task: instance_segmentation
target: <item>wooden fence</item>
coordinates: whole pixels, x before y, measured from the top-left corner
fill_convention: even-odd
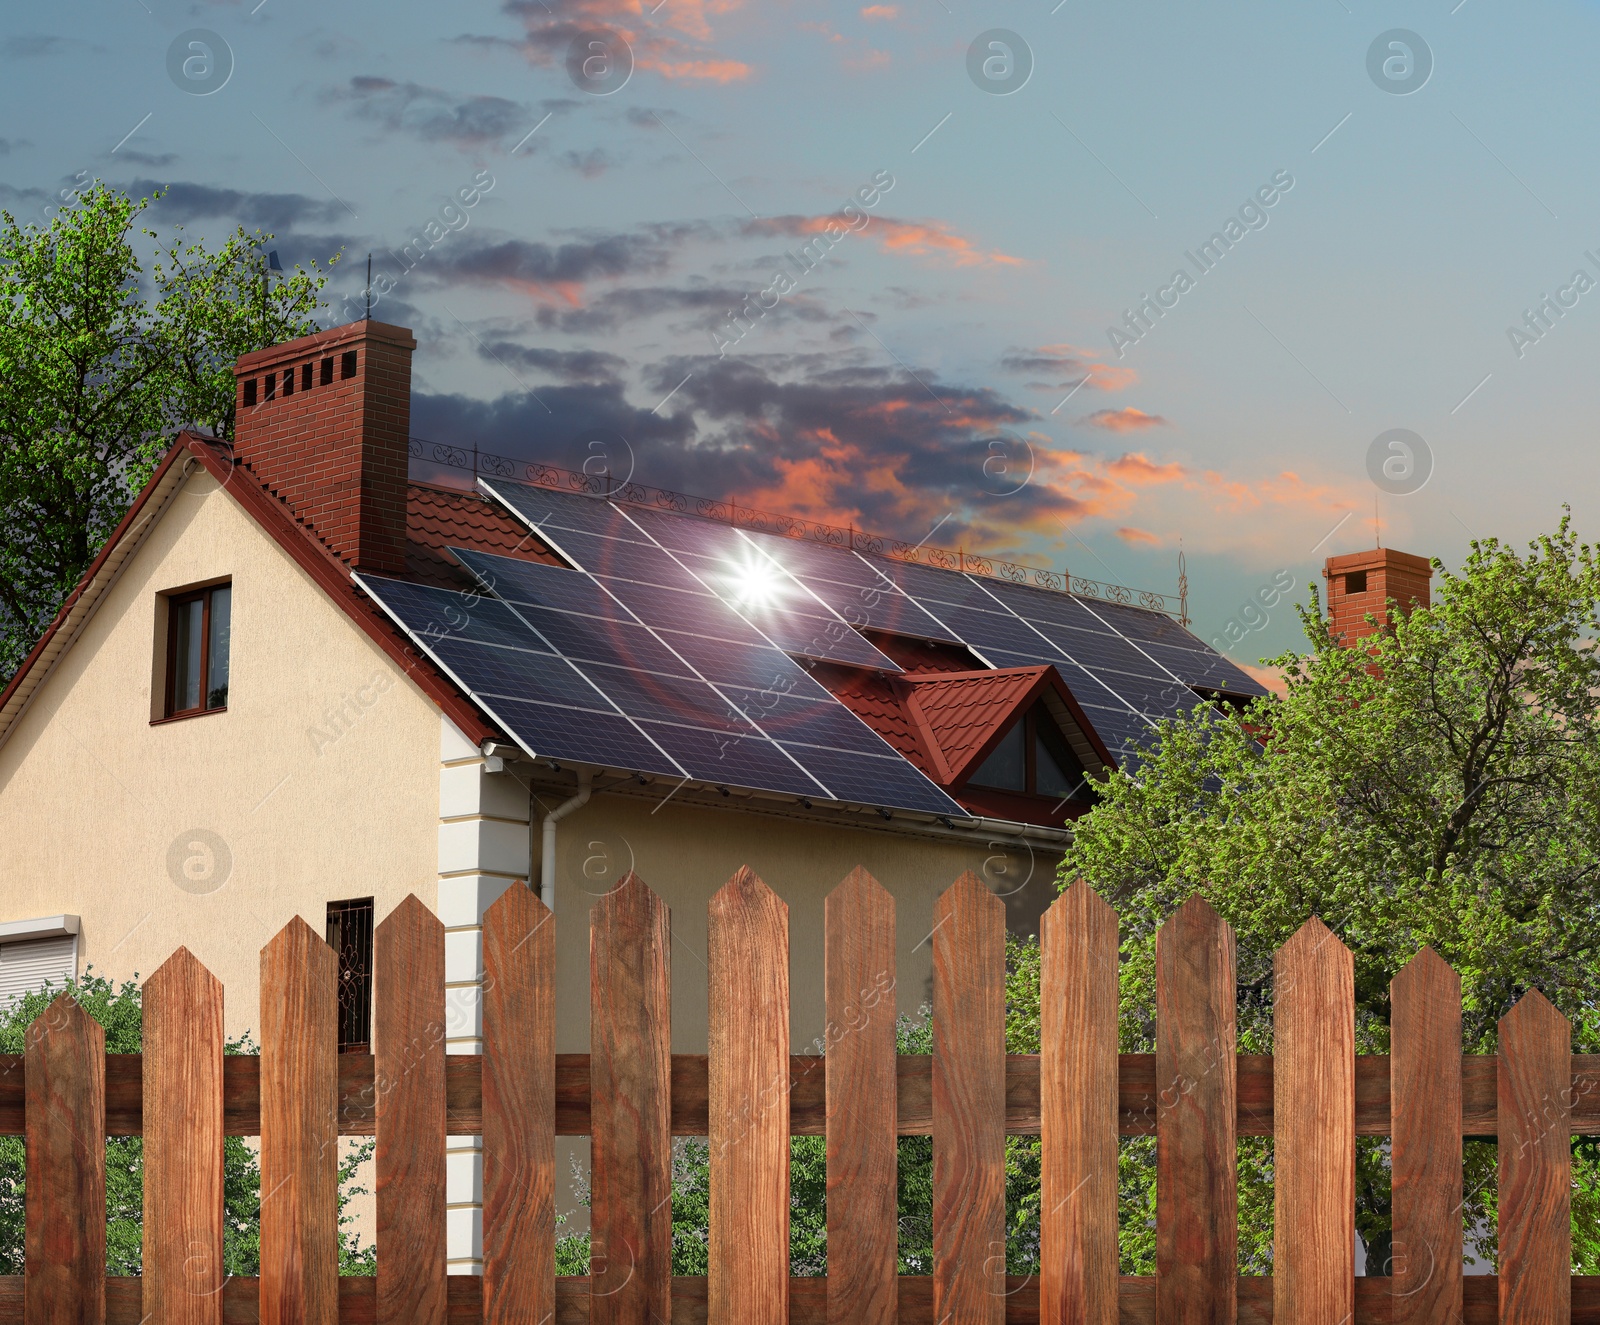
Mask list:
[[[1600,1057],[1571,1056],[1569,1024],[1535,991],[1501,1021],[1498,1056],[1462,1056],[1460,980],[1429,950],[1394,978],[1391,1056],[1355,1056],[1351,954],[1317,919],[1310,920],[1275,958],[1275,1057],[1237,1055],[1234,935],[1203,899],[1190,899],[1158,936],[1158,1052],[1118,1055],[1117,915],[1082,883],[1057,900],[1043,921],[1042,1054],[1008,1057],[1004,1045],[1004,905],[968,874],[938,899],[933,930],[934,1054],[896,1057],[894,901],[859,870],[826,901],[826,1056],[790,1055],[787,908],[754,874],[742,870],[709,903],[709,1055],[670,1053],[668,910],[632,875],[591,910],[591,1054],[556,1055],[553,977],[557,923],[528,888],[514,886],[485,917],[484,1055],[445,1056],[444,937],[439,919],[410,897],[376,929],[375,1055],[338,1055],[335,954],[297,918],[261,952],[261,1057],[223,1057],[222,987],[182,948],[145,984],[143,1057],[105,1056],[103,1032],[68,998],[57,999],[29,1032],[25,1056],[0,1061],[0,1132],[27,1136],[26,1277],[0,1281],[0,1321],[174,1325],[493,1322],[497,1325],[699,1325],[974,1325],[1252,1322],[1547,1325],[1600,1321],[1600,1280],[1570,1277],[1569,1135],[1600,1132]],[[337,1137],[377,1135],[377,1278],[339,1278],[335,1224]],[[143,1279],[105,1277],[105,1136],[143,1134],[146,1166]],[[1155,1133],[1158,1153],[1157,1276],[1118,1277],[1117,1138]],[[670,1162],[673,1135],[709,1137],[712,1195],[708,1278],[671,1277]],[[1392,1137],[1395,1278],[1354,1277],[1354,1146],[1357,1135]],[[223,1281],[223,1135],[262,1137],[261,1278]],[[1236,1277],[1236,1137],[1276,1136],[1274,1277]],[[789,1135],[827,1136],[828,1277],[789,1278]],[[1008,1133],[1043,1136],[1042,1271],[1035,1279],[1005,1275],[1003,1144]],[[483,1276],[446,1276],[445,1134],[482,1134],[485,1166]],[[896,1136],[931,1133],[934,1147],[934,1268],[931,1277],[896,1277]],[[592,1136],[593,1276],[553,1276],[555,1137]],[[1499,1137],[1500,1276],[1462,1278],[1462,1136]]]

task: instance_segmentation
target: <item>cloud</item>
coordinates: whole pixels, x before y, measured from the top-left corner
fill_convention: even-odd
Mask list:
[[[165,183],[141,177],[127,187],[134,196],[147,196],[159,191],[164,195],[151,207],[153,216],[163,222],[181,224],[202,218],[221,217],[238,220],[248,228],[259,227],[275,231],[287,229],[301,222],[334,220],[346,214],[335,201],[316,199],[299,193],[257,193],[186,182]]]
[[[1127,543],[1137,545],[1160,546],[1163,541],[1159,536],[1146,530],[1131,526],[1121,526],[1116,529],[1117,536]]]
[[[355,117],[378,124],[386,130],[432,142],[443,142],[465,148],[479,148],[499,141],[515,131],[524,132],[533,119],[524,104],[496,96],[474,95],[457,97],[435,88],[373,76],[355,76],[345,87],[325,92],[325,102],[347,105]]]
[[[682,286],[625,287],[609,290],[584,306],[540,308],[536,314],[540,327],[575,334],[608,333],[646,318],[682,314],[691,315],[690,326],[707,332],[725,323],[730,311],[739,308],[750,292],[748,287],[721,286],[699,281]],[[768,312],[767,318],[778,321],[829,322],[834,315],[802,295],[793,295]]]
[[[563,163],[586,178],[593,178],[602,174],[616,162],[604,149],[596,147],[581,153],[575,150],[568,150],[560,157]]]
[[[16,34],[6,38],[0,46],[0,52],[6,57],[14,59],[25,59],[40,58],[67,54],[75,50],[96,51],[100,48],[83,39],[43,34]]]
[[[872,4],[862,8],[859,12],[861,17],[868,20],[891,20],[898,18],[900,11],[897,5]]]
[[[1151,484],[1182,480],[1190,473],[1182,464],[1174,463],[1160,464],[1137,452],[1129,452],[1106,464],[1106,471],[1120,481],[1135,486],[1147,486]]]
[[[149,153],[136,149],[126,149],[115,153],[115,160],[143,166],[150,168],[160,168],[171,164],[179,158],[177,153]]]
[[[1119,409],[1100,409],[1081,420],[1084,424],[1113,432],[1141,431],[1152,427],[1167,426],[1167,420],[1159,415],[1152,415],[1133,407],[1126,407]]]
[[[33,145],[30,140],[22,139],[12,139],[0,137],[0,156],[6,156],[17,150]]]
[[[1103,363],[1097,351],[1062,343],[1031,348],[1011,348],[1001,357],[1000,366],[1006,371],[1020,374],[1052,376],[1053,382],[1028,382],[1029,389],[1048,390],[1069,389],[1081,385],[1090,390],[1117,391],[1134,384],[1138,379],[1133,368]]]
[[[702,228],[693,223],[649,225],[630,232],[585,232],[570,241],[552,244],[468,232],[459,243],[438,246],[437,257],[431,252],[424,275],[437,283],[495,286],[517,290],[540,302],[559,301],[575,308],[581,305],[583,284],[598,279],[659,272],[669,264],[673,252]]]
[[[868,223],[859,233],[876,238],[885,251],[913,256],[942,258],[958,266],[981,265],[1021,265],[1023,260],[997,251],[985,252],[940,222],[911,222],[884,216],[870,216]],[[811,216],[790,215],[752,220],[741,225],[744,234],[808,238],[845,225],[838,212]]]
[[[562,63],[575,39],[598,28],[617,34],[628,44],[636,70],[646,70],[670,81],[737,82],[751,77],[751,65],[717,52],[712,45],[711,20],[740,7],[740,0],[677,0],[652,12],[653,24],[646,28],[639,23],[644,9],[638,0],[566,0],[558,13],[542,0],[506,0],[501,11],[523,24],[523,37],[514,40],[495,36],[466,36],[456,39],[490,47],[502,46],[518,53],[530,63],[543,68]]]
[[[477,342],[478,356],[487,361],[518,367],[531,372],[539,372],[571,382],[619,382],[628,365],[622,357],[601,351],[589,350],[562,351],[543,347],[528,347],[506,339]]]

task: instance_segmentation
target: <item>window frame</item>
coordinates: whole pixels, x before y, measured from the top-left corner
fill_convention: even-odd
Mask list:
[[[1014,723],[1022,729],[1024,738],[1024,788],[994,786],[971,779],[964,784],[976,790],[1032,797],[1054,801],[1062,798],[1038,790],[1038,748],[1041,741],[1041,728],[1048,719],[1040,702],[1036,701]],[[1052,758],[1060,765],[1060,753],[1051,751]],[[1069,753],[1071,748],[1063,734],[1058,732]],[[1077,800],[1078,796],[1068,796],[1068,800]],[[1064,775],[1069,771],[1065,768],[1061,768]],[[1007,728],[1008,737],[1013,728]]]
[[[212,595],[219,589],[232,589],[232,578],[219,580],[199,587],[164,594],[166,622],[165,677],[162,715],[155,722],[179,721],[226,712],[229,705],[207,706],[210,672]],[[181,709],[176,708],[178,610],[196,601],[202,602],[198,673],[200,680],[200,702],[198,707]]]

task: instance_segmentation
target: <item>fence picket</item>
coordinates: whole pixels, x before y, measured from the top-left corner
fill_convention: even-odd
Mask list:
[[[1571,1318],[1570,1107],[1570,1022],[1536,990],[1528,992],[1499,1023],[1498,1090],[1499,1223],[1500,1252],[1499,1273],[1500,1320],[1503,1325],[1567,1325]]]
[[[828,1233],[827,1304],[829,1325],[894,1325],[897,1319],[897,1227],[895,901],[864,869],[857,869],[829,894],[825,907],[826,1056]]]
[[[332,948],[297,915],[261,952],[261,1138],[260,1325],[338,1325],[339,1259],[337,1230],[338,1156],[337,1116],[338,1056],[337,958]]]
[[[445,1196],[446,1105],[444,1047],[445,988],[442,922],[413,895],[409,895],[376,928],[374,946],[375,971],[374,1034],[376,1103],[377,1325],[445,1325],[447,1310]]]
[[[591,1035],[592,1227],[590,1325],[653,1325],[671,1320],[671,1179],[670,914],[662,900],[631,872],[591,908]]]
[[[1157,940],[1157,1233],[1156,1318],[1163,1325],[1230,1325],[1237,1317],[1236,1038],[1235,940],[1231,927],[1196,893],[1159,929]]]
[[[1391,982],[1391,1096],[1393,1252],[1393,1325],[1456,1325],[1463,1311],[1461,984],[1459,976],[1430,948],[1424,948]]]
[[[484,918],[484,1011],[483,1103],[484,1192],[483,1207],[483,1319],[486,1325],[548,1325],[555,1312],[555,1210],[554,1206],[555,1090],[555,923],[552,913],[529,887],[515,882],[489,909]]]
[[[99,1325],[105,1318],[106,1270],[106,1232],[104,1031],[73,998],[63,992],[29,1026],[26,1037],[25,1319],[32,1325]]]
[[[1118,1325],[1118,918],[1116,912],[1081,879],[1054,902],[1041,920],[1041,1018],[1040,1101],[1042,1159],[1040,1325]]]
[[[712,1194],[708,1257],[708,1325],[787,1325],[789,1265],[789,1056],[788,907],[751,870],[742,867],[710,900],[708,943],[709,989],[709,1134]]]
[[[1004,1090],[1005,1086],[1005,904],[968,871],[938,898],[934,911],[933,1197],[934,1315],[936,1321],[957,1321],[964,1325],[1003,1325],[1005,1314]]]
[[[145,983],[143,990],[144,1193],[142,1301],[145,1318],[167,1325],[221,1325],[223,1297],[223,989],[219,981],[185,948],[180,947]]]
[[[1352,953],[1315,915],[1280,948],[1274,959],[1274,1282],[1274,1319],[1305,1325],[1346,1325],[1354,1313],[1355,1109],[1354,978]]]

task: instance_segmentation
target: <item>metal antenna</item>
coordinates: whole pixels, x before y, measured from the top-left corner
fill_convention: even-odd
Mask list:
[[[1190,624],[1187,605],[1188,595],[1188,580],[1186,568],[1186,557],[1180,535],[1180,549],[1178,561],[1179,576],[1178,580],[1180,611],[1180,624],[1186,627]]]
[[[371,303],[371,273],[372,259],[370,251],[367,257],[367,276],[365,292],[365,319],[370,321]]]

